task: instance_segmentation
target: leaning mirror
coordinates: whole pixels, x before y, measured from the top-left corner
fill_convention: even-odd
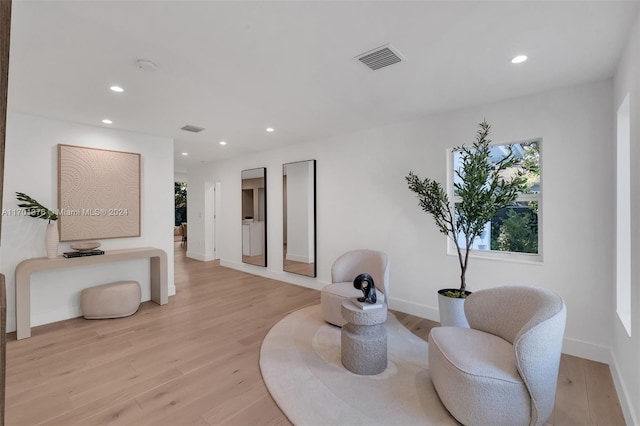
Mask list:
[[[255,169],[245,170],[241,172],[242,188],[242,262],[260,266],[267,266],[266,203],[267,203],[266,180],[266,168],[259,168]]]
[[[304,161],[284,164],[283,168],[283,270],[289,272],[316,278],[316,231],[315,160]]]

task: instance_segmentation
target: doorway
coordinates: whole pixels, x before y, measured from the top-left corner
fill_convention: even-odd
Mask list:
[[[187,243],[187,182],[174,182],[174,243],[179,240],[181,247],[186,249]]]

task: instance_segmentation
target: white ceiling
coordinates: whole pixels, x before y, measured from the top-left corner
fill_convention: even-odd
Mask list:
[[[110,127],[175,138],[175,171],[252,151],[313,140],[412,119],[429,114],[611,77],[638,12],[638,1],[531,1],[351,1],[282,1],[278,2],[212,1],[13,1],[8,109],[98,126],[104,117],[114,120]],[[374,72],[354,60],[354,56],[389,42],[409,60]],[[150,59],[159,66],[155,73],[136,68],[135,59]],[[207,128],[195,135],[180,130],[185,123]],[[510,59],[521,52],[529,56],[528,62],[512,66]],[[115,83],[126,90],[120,95],[108,90]],[[277,130],[271,134],[264,131],[269,125]]]

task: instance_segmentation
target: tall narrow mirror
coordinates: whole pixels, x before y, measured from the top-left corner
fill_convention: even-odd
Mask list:
[[[266,179],[266,168],[259,168],[255,169],[245,170],[241,172],[242,187],[242,262],[260,266],[267,266],[267,242],[266,225],[267,221],[266,208],[267,202]]]
[[[284,271],[316,278],[316,211],[315,176],[315,160],[297,162],[284,164],[283,169],[283,266]]]

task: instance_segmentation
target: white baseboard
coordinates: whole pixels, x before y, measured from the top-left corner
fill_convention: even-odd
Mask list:
[[[611,351],[609,367],[619,399],[620,404],[622,409],[626,424],[631,425],[640,425],[640,413],[635,413],[634,402],[629,398],[629,394],[623,380],[622,379],[615,356],[612,351]]]
[[[286,272],[270,270],[266,268],[244,263],[226,260],[221,260],[219,265],[226,267],[276,280],[285,282],[317,290],[320,290],[329,283],[321,281],[317,278],[312,278]]]
[[[610,365],[612,360],[611,355],[611,348],[570,338],[565,337],[563,341],[562,352],[566,354],[575,356]]]
[[[174,296],[176,293],[176,289],[175,285],[172,285],[168,287],[168,296]]]
[[[389,300],[389,308],[395,310],[413,315],[418,317],[427,319],[432,321],[439,322],[439,312],[437,308],[423,305],[408,301],[391,297]]]
[[[286,260],[294,261],[304,263],[313,263],[314,261],[312,257],[300,255],[289,253],[287,253],[286,258]]]
[[[202,261],[210,261],[215,260],[215,259],[214,255],[209,255],[193,252],[187,250],[186,255],[186,257],[197,260]]]

